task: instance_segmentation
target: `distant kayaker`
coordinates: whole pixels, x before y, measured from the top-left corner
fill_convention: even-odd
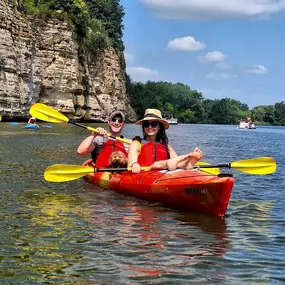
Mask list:
[[[199,148],[195,148],[193,152],[186,155],[177,156],[176,152],[174,150],[168,143],[168,139],[165,130],[169,128],[169,123],[163,119],[160,111],[156,109],[147,109],[144,114],[144,118],[134,123],[137,125],[142,125],[143,139],[136,137],[131,144],[129,148],[128,159],[128,166],[132,168],[132,173],[139,173],[141,170],[141,166],[150,166],[151,169],[166,169],[172,170],[178,168],[182,168],[191,169],[202,157],[202,153]]]
[[[35,125],[36,125],[36,118],[35,117],[32,117],[28,120],[28,124]]]
[[[246,122],[248,123],[248,127],[251,128],[251,127],[253,123],[253,122],[250,116],[249,115]]]
[[[115,151],[121,151],[127,158],[128,145],[115,140],[110,139],[106,135],[108,131],[103,128],[97,128],[98,132],[94,132],[89,136],[81,142],[77,149],[77,154],[81,156],[91,154],[91,159],[85,162],[84,165],[92,162],[96,164],[97,167],[104,167],[108,166],[109,162],[110,155]],[[125,137],[121,134],[125,124],[125,115],[120,110],[115,110],[110,114],[108,118],[108,122],[109,132],[111,136],[124,138]]]

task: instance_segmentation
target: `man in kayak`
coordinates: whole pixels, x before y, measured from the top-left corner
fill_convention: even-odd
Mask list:
[[[97,167],[105,167],[109,165],[109,159],[111,155],[114,151],[119,151],[123,153],[127,158],[128,145],[108,138],[106,135],[108,131],[103,128],[97,128],[98,132],[94,132],[89,136],[81,142],[77,149],[77,154],[81,156],[91,154],[91,159],[85,162],[84,165],[86,165],[92,162],[96,164]],[[120,111],[117,110],[112,112],[109,116],[108,121],[109,132],[111,136],[124,138],[121,134],[125,124],[125,115]]]
[[[134,123],[137,125],[142,125],[143,139],[136,137],[130,145],[128,157],[128,166],[132,168],[132,173],[139,173],[141,170],[141,166],[150,166],[150,169],[166,169],[173,170],[177,168],[182,168],[191,169],[202,157],[202,153],[199,148],[195,148],[193,152],[182,156],[178,156],[172,147],[168,143],[168,139],[165,130],[169,128],[169,123],[163,119],[160,111],[156,109],[147,109],[144,114],[144,118]]]

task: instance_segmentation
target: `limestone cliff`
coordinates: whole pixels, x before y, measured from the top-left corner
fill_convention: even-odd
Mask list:
[[[53,107],[72,119],[81,119],[101,122],[106,121],[108,114],[115,109],[123,110],[130,122],[136,120],[136,115],[130,106],[125,89],[125,67],[124,56],[111,49],[106,50],[100,57],[95,59],[86,54],[81,55],[81,62],[78,56],[78,48],[73,29],[65,22],[58,20],[53,20],[46,22],[40,19],[30,20],[15,8],[10,0],[0,0],[0,114],[8,120],[26,120],[29,116],[28,112],[33,103],[41,102]]]

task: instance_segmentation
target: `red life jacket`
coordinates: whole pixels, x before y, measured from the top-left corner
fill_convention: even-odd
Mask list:
[[[138,163],[142,166],[148,166],[152,165],[155,161],[165,160],[169,159],[169,157],[166,149],[161,143],[157,143],[149,142],[142,146],[141,151],[138,157]]]
[[[122,142],[111,140],[111,139],[104,143],[104,144],[101,151],[98,155],[96,161],[96,166],[99,168],[103,168],[108,166],[109,164],[109,157],[111,156],[112,152],[119,151],[123,152],[127,159],[127,153],[124,146]]]

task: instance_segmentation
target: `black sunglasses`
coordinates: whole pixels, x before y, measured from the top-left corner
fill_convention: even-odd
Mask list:
[[[120,118],[114,118],[116,117],[112,118],[112,120],[110,121],[114,122],[119,121],[117,122],[122,123],[122,119]]]
[[[147,121],[143,123],[143,128],[148,128],[150,126],[153,128],[157,127],[159,124],[159,122],[158,121],[154,121],[150,122]]]

